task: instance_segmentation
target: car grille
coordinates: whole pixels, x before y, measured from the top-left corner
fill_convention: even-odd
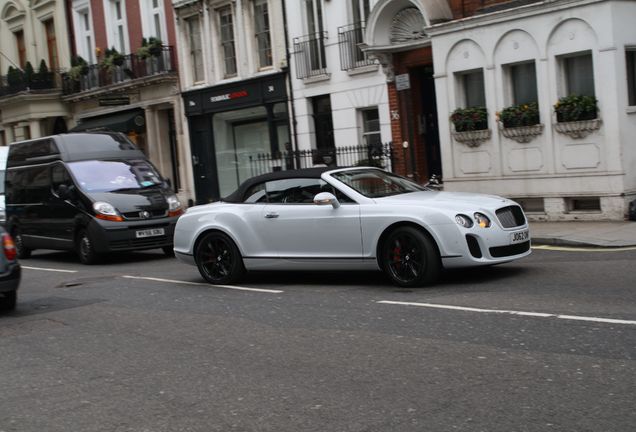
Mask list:
[[[145,238],[137,238],[121,240],[118,240],[110,242],[110,248],[113,250],[123,250],[134,249],[151,248],[160,247],[168,245],[170,241],[167,236],[160,236]]]
[[[504,207],[496,211],[497,217],[504,228],[512,228],[524,225],[526,221],[522,209],[518,206],[507,206],[509,207]]]
[[[527,252],[530,248],[530,241],[525,242],[506,246],[494,247],[489,248],[490,254],[493,258],[497,258],[518,255]]]
[[[157,218],[162,218],[167,216],[167,209],[160,209],[158,210],[147,210],[150,216],[147,218],[142,217],[141,214],[143,210],[131,212],[127,212],[122,214],[126,220],[145,220]]]

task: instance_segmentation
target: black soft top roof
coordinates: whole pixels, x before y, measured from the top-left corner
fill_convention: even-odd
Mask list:
[[[279,171],[268,173],[253,177],[243,182],[236,191],[224,198],[222,198],[222,201],[230,203],[238,203],[243,202],[244,195],[248,189],[257,184],[265,182],[293,178],[321,178],[321,174],[327,171],[338,169],[335,167],[318,167],[314,168],[309,168],[294,170]]]

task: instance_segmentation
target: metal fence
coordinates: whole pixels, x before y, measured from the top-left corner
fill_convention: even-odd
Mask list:
[[[363,23],[356,23],[338,28],[338,33],[341,69],[341,70],[346,71],[374,64],[373,60],[369,59],[368,55],[361,50],[360,45],[364,40],[364,34],[365,28]]]
[[[325,43],[327,36],[327,32],[322,32],[295,38],[293,40],[297,78],[302,79],[327,74],[327,69]]]
[[[56,76],[56,72],[34,73],[30,76],[25,75],[24,72],[17,72],[17,75],[11,79],[7,76],[0,76],[0,97],[14,94],[25,91],[40,90],[48,90],[57,88]]]
[[[370,146],[365,145],[338,147],[326,150],[304,150],[272,153],[261,153],[248,156],[252,176],[263,174],[275,171],[306,168],[321,166],[345,167],[352,166],[376,166],[392,171],[394,166],[394,159],[392,143],[387,143]]]

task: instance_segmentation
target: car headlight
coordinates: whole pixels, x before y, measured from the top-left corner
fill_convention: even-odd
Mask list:
[[[465,228],[471,228],[473,225],[473,221],[467,216],[463,214],[459,214],[455,216],[455,220],[457,224]]]
[[[96,218],[104,220],[119,222],[123,221],[123,219],[112,204],[105,202],[98,202],[100,201],[93,203],[93,209],[96,214]]]
[[[168,216],[171,217],[178,216],[182,214],[183,213],[183,209],[179,200],[176,195],[171,195],[165,198],[168,204]]]
[[[474,214],[474,218],[478,226],[482,228],[487,228],[491,226],[491,222],[489,218],[485,215],[481,213],[477,212],[475,213]]]

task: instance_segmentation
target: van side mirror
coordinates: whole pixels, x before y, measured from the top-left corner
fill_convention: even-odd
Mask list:
[[[75,186],[72,185],[60,184],[56,192],[59,197],[64,200],[70,200],[74,199],[76,195],[76,191]]]

